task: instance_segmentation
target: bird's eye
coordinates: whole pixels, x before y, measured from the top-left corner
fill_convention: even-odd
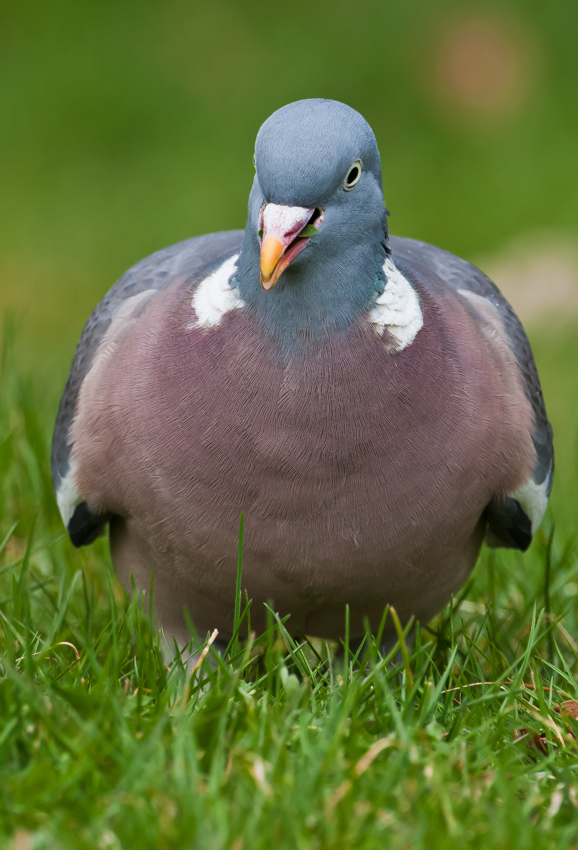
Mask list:
[[[361,163],[358,159],[350,168],[344,182],[343,187],[346,191],[353,189],[360,179],[362,170]]]
[[[256,161],[255,154],[253,154],[253,158],[252,159],[254,168],[256,171]]]

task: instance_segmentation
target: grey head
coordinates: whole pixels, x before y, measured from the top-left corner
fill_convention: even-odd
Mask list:
[[[236,278],[239,290],[248,308],[259,315],[267,332],[286,350],[316,342],[349,328],[385,287],[383,265],[388,249],[386,215],[382,190],[380,157],[373,130],[361,115],[343,103],[319,98],[294,102],[278,110],[260,127],[255,146],[255,177],[249,199],[248,219]]]

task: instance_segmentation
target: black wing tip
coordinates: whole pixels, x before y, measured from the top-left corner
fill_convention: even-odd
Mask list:
[[[515,549],[526,552],[532,541],[532,522],[517,500],[511,497],[506,497],[499,500],[493,501],[486,509],[485,515],[488,522],[487,544],[492,548],[506,548]]]
[[[110,519],[109,514],[96,513],[92,512],[84,500],[76,507],[67,527],[68,534],[73,545],[77,548],[90,544],[105,533],[106,525]]]

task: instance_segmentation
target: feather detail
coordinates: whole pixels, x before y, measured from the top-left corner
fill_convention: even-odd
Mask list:
[[[385,330],[389,331],[387,345],[390,353],[397,353],[403,350],[413,343],[417,334],[423,325],[423,316],[417,294],[409,282],[397,268],[390,257],[386,257],[383,269],[386,279],[386,285],[382,294],[377,297],[375,305],[370,312],[370,321],[375,327],[376,333],[383,334]]]
[[[230,257],[198,285],[192,300],[192,306],[196,315],[196,321],[187,325],[187,331],[198,327],[211,328],[218,326],[225,315],[232,310],[243,308],[244,303],[235,287],[231,286],[231,279],[236,271],[239,254],[237,253]]]

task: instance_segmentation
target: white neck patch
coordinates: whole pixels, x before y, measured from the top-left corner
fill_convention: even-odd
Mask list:
[[[387,257],[383,266],[386,279],[386,286],[384,292],[377,298],[374,306],[369,313],[369,320],[374,326],[377,333],[382,335],[387,328],[389,332],[388,349],[391,353],[398,353],[412,344],[417,334],[423,325],[423,316],[417,294],[409,282],[396,267],[391,258]]]
[[[239,256],[238,252],[226,260],[198,285],[191,302],[197,317],[195,321],[186,326],[188,330],[200,327],[207,328],[213,328],[219,325],[225,314],[232,310],[244,307],[244,303],[238,293],[237,289],[231,286],[230,281],[236,269]]]

